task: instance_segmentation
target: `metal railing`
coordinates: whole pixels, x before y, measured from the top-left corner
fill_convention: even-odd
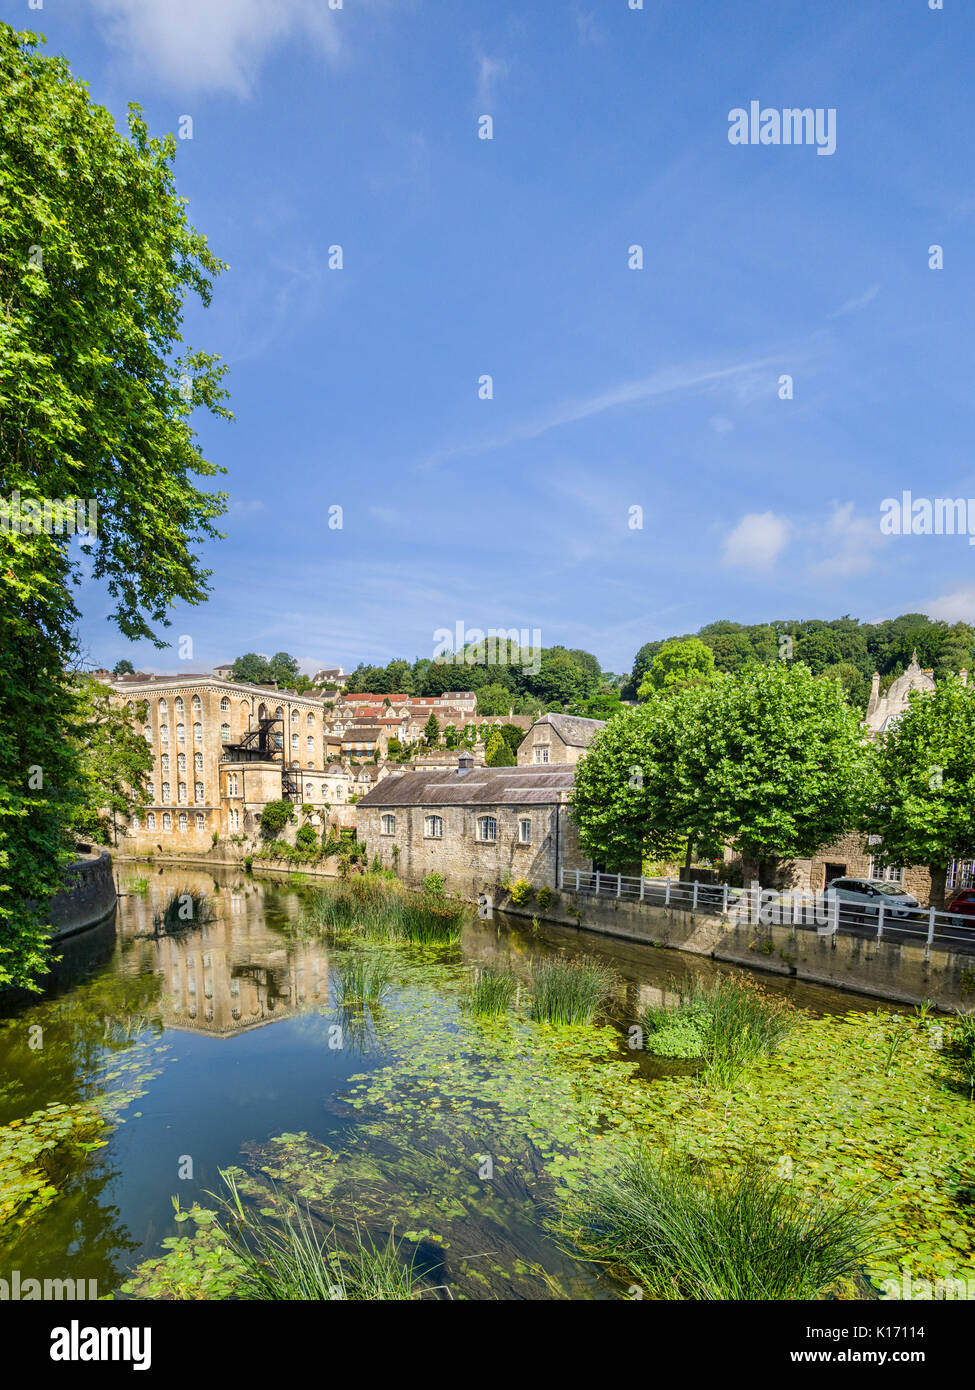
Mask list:
[[[880,899],[877,904],[848,902],[832,891],[763,890],[758,884],[746,889],[724,884],[690,882],[669,878],[648,878],[598,871],[561,869],[560,882],[562,890],[724,917],[734,924],[749,925],[757,930],[776,924],[797,930],[813,930],[821,935],[846,934],[870,939],[909,942],[948,949],[975,951],[975,916],[921,907],[902,906]]]

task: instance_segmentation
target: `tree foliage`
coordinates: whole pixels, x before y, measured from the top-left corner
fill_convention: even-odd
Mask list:
[[[157,631],[175,601],[195,605],[206,597],[209,573],[199,565],[197,545],[220,535],[214,523],[224,509],[224,495],[202,490],[194,480],[220,471],[199,450],[189,419],[196,407],[226,416],[221,366],[212,355],[185,347],[180,331],[185,299],[194,293],[207,304],[221,264],[189,222],[173,181],[175,138],[151,139],[138,107],[130,107],[128,138],[119,133],[109,112],[93,103],[64,60],[42,54],[36,37],[0,24],[0,496],[34,502],[82,499],[97,528],[79,541],[41,526],[0,532],[0,827],[0,983],[30,984],[46,951],[45,902],[58,887],[72,823],[86,793],[77,755],[80,712],[66,668],[75,662],[73,588],[83,550],[114,605],[111,617],[125,636],[165,645]]]

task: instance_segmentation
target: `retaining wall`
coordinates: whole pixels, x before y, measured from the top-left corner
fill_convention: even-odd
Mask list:
[[[64,888],[50,900],[48,915],[53,928],[52,937],[58,939],[93,926],[109,917],[115,909],[117,898],[110,853],[106,850],[74,862],[66,870]]]

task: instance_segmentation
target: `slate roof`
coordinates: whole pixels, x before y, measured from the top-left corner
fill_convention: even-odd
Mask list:
[[[605,721],[557,713],[547,713],[538,720],[538,724],[548,723],[553,727],[565,743],[571,746],[588,747],[594,735],[605,727]]]
[[[388,776],[357,803],[361,807],[464,805],[486,805],[555,804],[564,800],[574,783],[574,768],[553,769],[548,767],[502,768],[476,767],[467,771],[439,769],[410,772]]]

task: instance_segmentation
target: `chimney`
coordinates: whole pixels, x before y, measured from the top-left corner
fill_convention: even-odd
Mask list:
[[[461,752],[458,761],[458,773],[465,773],[473,769],[474,765],[474,759],[473,754],[469,751],[465,750]]]
[[[867,711],[868,715],[874,712],[879,702],[880,673],[875,670],[872,679],[871,691]]]

